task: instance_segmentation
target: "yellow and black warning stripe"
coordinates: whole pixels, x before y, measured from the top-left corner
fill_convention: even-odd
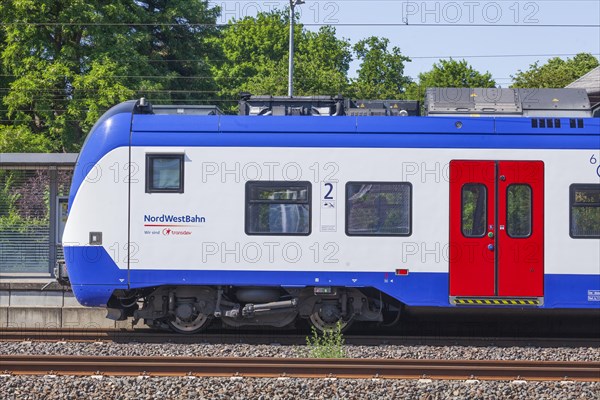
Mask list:
[[[491,305],[514,306],[538,306],[542,304],[541,299],[535,298],[519,299],[521,298],[453,298],[452,303],[456,305]]]

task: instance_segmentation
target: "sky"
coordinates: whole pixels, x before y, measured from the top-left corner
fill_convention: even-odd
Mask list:
[[[416,80],[418,73],[430,70],[433,64],[443,57],[464,58],[476,69],[482,72],[489,71],[499,86],[508,87],[514,74],[519,70],[525,70],[538,59],[543,64],[548,58],[559,56],[566,58],[581,52],[586,52],[600,58],[600,0],[548,0],[526,1],[505,0],[485,1],[408,1],[386,0],[306,0],[304,4],[295,7],[301,14],[300,20],[307,29],[314,30],[325,24],[334,26],[338,37],[349,39],[352,44],[364,38],[375,35],[388,38],[391,46],[398,46],[404,55],[411,57],[412,61],[405,66],[405,74]],[[233,18],[256,15],[257,12],[286,7],[289,1],[247,0],[210,0],[211,4],[219,5],[223,12],[218,22],[225,23]],[[358,62],[351,64],[350,76],[355,76]]]

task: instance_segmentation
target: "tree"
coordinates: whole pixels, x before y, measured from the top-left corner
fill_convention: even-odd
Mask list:
[[[347,75],[352,58],[349,41],[337,39],[335,28],[331,26],[322,26],[318,32],[304,31],[298,44],[298,54],[295,58],[295,79],[298,79],[298,92],[307,95],[331,95],[342,94],[347,90],[348,84]]]
[[[220,11],[218,7],[211,8],[208,0],[144,0],[135,2],[125,1],[139,5],[136,10],[142,24],[137,28],[142,31],[141,40],[136,47],[138,54],[142,55],[145,62],[141,63],[142,69],[147,69],[151,77],[156,77],[165,91],[159,92],[163,99],[169,102],[206,100],[214,98],[217,88],[211,73],[211,61],[222,57],[219,51],[219,47],[214,45],[213,38],[219,33],[215,23]]]
[[[406,87],[411,81],[409,77],[404,76],[404,63],[411,60],[407,57],[402,55],[399,47],[393,47],[390,52],[388,49],[389,40],[385,38],[380,38],[373,36],[355,43],[353,48],[358,60],[362,61],[358,73],[358,78],[352,81],[352,95],[357,98],[364,99],[397,99],[402,97]]]
[[[0,124],[0,153],[31,152],[50,152],[54,149],[53,144],[46,136],[40,133],[34,133],[26,126],[12,126]]]
[[[234,110],[240,92],[247,92],[257,95],[287,95],[288,83],[289,18],[287,10],[276,10],[268,13],[260,13],[255,17],[247,17],[230,22],[215,42],[220,45],[224,60],[213,65],[213,72],[223,99],[229,101],[230,111]],[[347,86],[347,73],[351,59],[348,41],[335,38],[335,27],[323,27],[317,32],[306,31],[301,24],[296,24],[294,32],[295,55],[294,88],[294,95],[333,95],[344,91]]]
[[[21,152],[35,151],[36,152],[46,152],[52,149],[52,144],[43,134],[33,134],[27,126],[11,126],[8,117],[8,113],[5,105],[0,105],[0,153]],[[9,93],[11,84],[16,78],[9,74],[3,63],[0,62],[0,99]],[[6,35],[4,30],[0,29],[0,43],[6,43]]]
[[[407,90],[406,98],[415,100],[419,100],[423,103],[426,88],[442,88],[446,87],[459,88],[486,88],[495,87],[496,84],[489,72],[481,73],[468,64],[466,60],[457,61],[453,59],[445,60],[441,59],[439,62],[434,64],[432,70],[418,74],[418,83],[411,84]]]
[[[599,65],[599,61],[595,57],[588,53],[579,53],[571,59],[564,60],[558,57],[549,59],[545,64],[540,65],[538,61],[530,65],[529,69],[525,71],[520,70],[512,77],[514,84],[510,87],[517,88],[562,88],[566,86]]]
[[[236,101],[240,92],[245,91],[255,94],[283,94],[287,83],[286,71],[283,61],[287,53],[286,16],[281,11],[270,13],[260,13],[255,17],[246,17],[239,20],[230,21],[227,27],[223,29],[220,37],[213,40],[220,45],[224,60],[213,64],[213,72],[222,97],[227,100]],[[295,37],[299,35],[301,28],[297,25],[295,31]]]
[[[78,99],[91,93],[81,93],[76,81],[79,76],[89,72],[87,61],[93,54],[92,50],[94,25],[83,25],[85,20],[88,24],[99,22],[99,16],[94,13],[96,4],[79,1],[70,2],[52,1],[45,1],[41,4],[23,0],[17,0],[4,3],[0,6],[0,17],[3,22],[8,22],[4,27],[6,36],[2,59],[5,70],[15,78],[3,99],[8,111],[8,116],[13,124],[20,127],[27,127],[34,135],[44,135],[53,143],[52,147],[56,150],[68,148],[70,143],[81,138],[83,121],[80,110],[72,106]],[[60,23],[69,20],[69,25]]]
[[[8,92],[10,83],[13,80],[11,76],[9,76],[7,71],[2,63],[0,61],[0,99]],[[0,101],[0,130],[2,125],[2,124],[8,122],[7,117],[5,106],[1,105]],[[4,45],[6,39],[5,34],[3,29],[0,29],[0,44]]]
[[[24,127],[33,135],[44,135],[53,151],[78,151],[85,135],[103,111],[117,103],[135,96],[159,97],[160,101],[185,101],[189,98],[201,99],[209,96],[214,86],[210,77],[207,59],[214,54],[206,37],[216,33],[215,21],[219,10],[209,7],[206,0],[153,0],[141,1],[117,0],[110,2],[98,0],[11,0],[0,3],[0,11],[4,40],[0,57],[6,74],[14,78],[8,85],[3,97],[9,121],[4,123],[19,129],[26,138]]]

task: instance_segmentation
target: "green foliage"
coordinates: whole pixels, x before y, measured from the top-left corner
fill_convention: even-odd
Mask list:
[[[26,179],[22,179],[28,174],[26,172],[18,170],[0,170],[0,231],[8,232],[23,233],[27,232],[38,227],[47,227],[49,219],[49,192],[47,179],[47,175],[39,173],[33,175]],[[40,192],[44,195],[39,196]]]
[[[362,99],[398,99],[402,97],[406,87],[411,81],[409,77],[404,76],[404,66],[405,62],[410,62],[409,58],[402,55],[399,47],[393,47],[390,52],[388,49],[389,40],[385,38],[380,38],[373,36],[355,43],[353,48],[358,60],[361,62],[358,72],[358,78],[352,81],[352,94],[355,98]]]
[[[2,62],[0,60],[0,99],[7,93],[9,86],[13,79],[13,77],[9,76],[7,71]],[[8,119],[6,111],[6,107],[3,106],[0,101],[0,128],[2,124],[8,122]],[[4,45],[6,38],[4,30],[0,26],[0,48]],[[2,6],[0,3],[0,9]],[[0,23],[2,22],[0,19]]]
[[[314,358],[346,358],[346,353],[344,347],[345,339],[342,333],[342,325],[339,320],[334,328],[325,330],[320,334],[315,327],[311,327],[311,336],[306,337],[307,346],[309,350],[309,357]]]
[[[17,202],[20,196],[16,193],[14,193],[12,189],[14,185],[14,178],[10,171],[0,171],[0,217],[5,217],[17,214]]]
[[[14,191],[15,181],[11,171],[0,171],[0,231],[5,232],[24,232],[27,225],[28,219],[21,216],[18,211],[18,207],[17,203],[21,197],[20,194]],[[37,220],[33,219],[32,223],[35,224]]]
[[[16,213],[11,213],[6,215],[0,215],[0,232],[25,233],[30,232],[35,229],[41,227],[43,228],[48,226],[49,222],[47,220],[39,219],[35,218],[23,217]]]
[[[322,26],[318,32],[304,31],[298,44],[298,52],[295,56],[295,79],[299,80],[297,90],[300,95],[334,95],[344,93],[348,85],[347,75],[352,58],[349,41],[342,39],[337,39],[335,28],[331,26]]]
[[[512,78],[514,82],[512,88],[561,88],[566,86],[599,65],[598,59],[588,53],[580,53],[571,58],[564,60],[558,57],[549,59],[545,64],[540,65],[538,61],[530,65],[529,69],[525,71],[519,70]]]
[[[496,84],[489,72],[481,73],[468,64],[466,60],[458,61],[453,59],[445,60],[441,59],[439,62],[434,64],[432,70],[418,74],[418,83],[414,83],[409,86],[406,92],[406,98],[409,99],[424,101],[425,90],[428,88],[445,87],[460,88],[464,87],[471,88],[488,88],[495,87]]]
[[[288,90],[288,77],[289,19],[287,10],[277,10],[267,13],[260,13],[255,17],[247,17],[232,21],[223,30],[219,38],[214,39],[214,43],[219,46],[223,57],[221,61],[213,64],[212,70],[222,98],[229,101],[229,111],[234,111],[240,92],[249,92],[255,95],[286,95]],[[301,24],[296,24],[294,32],[295,55],[294,88],[294,95],[333,95],[343,92],[348,84],[346,77],[351,59],[348,40],[340,40],[335,37],[335,28],[330,26],[321,28],[317,33],[305,30]]]
[[[0,3],[1,71],[5,77],[1,78],[3,102],[8,111],[1,124],[24,128],[32,134],[45,136],[53,151],[78,151],[85,135],[99,115],[112,105],[134,97],[149,96],[162,103],[205,99],[216,91],[207,59],[215,57],[214,48],[207,39],[217,33],[215,24],[218,8],[210,8],[206,0],[151,0],[136,2],[125,0],[104,1],[96,0],[11,0]]]
[[[27,126],[9,126],[0,124],[0,153],[34,152],[44,153],[53,151],[56,149],[56,145],[46,136],[42,133],[33,133]]]
[[[272,13],[259,13],[256,18],[248,17],[230,22],[228,26],[224,29],[220,38],[215,39],[215,43],[221,46],[221,51],[224,57],[222,61],[214,64],[212,70],[220,90],[220,95],[226,99],[236,101],[240,92],[247,91],[256,94],[266,94],[281,95],[285,93],[287,81],[285,77],[287,68],[283,62],[287,52],[286,16],[281,11]],[[296,30],[299,35],[301,28],[297,25]]]

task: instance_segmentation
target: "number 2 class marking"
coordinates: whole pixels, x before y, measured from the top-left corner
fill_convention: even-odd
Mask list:
[[[333,198],[331,195],[331,194],[333,190],[333,184],[331,183],[325,183],[324,186],[328,188],[328,190],[324,197],[324,199],[329,200],[333,200]]]

